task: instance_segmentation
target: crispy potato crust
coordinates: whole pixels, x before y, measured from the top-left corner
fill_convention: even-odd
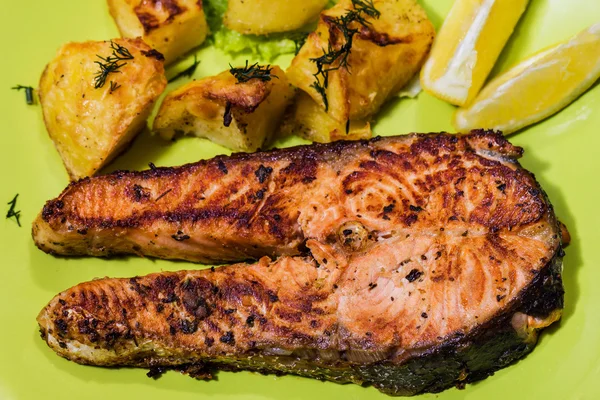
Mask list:
[[[40,101],[47,130],[59,153],[72,180],[76,180],[94,174],[119,153],[145,125],[148,117],[156,100],[164,90],[167,84],[161,55],[139,39],[115,39],[114,43],[127,48],[134,58],[123,62],[123,66],[116,72],[108,75],[103,87],[95,88],[95,78],[101,68],[95,62],[101,60],[96,56],[109,57],[112,51],[110,41],[75,43],[69,43],[60,48],[55,58],[46,66],[39,83]]]
[[[368,25],[362,26],[357,23],[351,27],[360,30],[354,38],[352,50],[348,60],[350,68],[340,68],[329,72],[329,84],[326,93],[329,104],[328,115],[339,122],[366,120],[376,112],[387,99],[395,94],[417,73],[430,49],[434,36],[434,29],[425,12],[414,0],[396,0],[392,1],[374,0],[374,6],[382,15],[377,19],[367,17]],[[342,15],[352,8],[351,0],[342,0],[336,6],[321,13],[320,20],[316,31],[310,34],[307,41],[293,61],[287,71],[290,81],[296,86],[307,93],[325,110],[322,96],[311,86],[315,81],[316,64],[311,59],[322,56],[325,48],[340,46],[342,35],[332,22],[332,18]]]
[[[142,37],[146,43],[163,54],[168,65],[190,50],[202,44],[208,33],[208,28],[201,0],[108,0],[109,10],[111,15],[115,21],[122,36],[130,38]]]
[[[152,128],[164,138],[170,139],[178,132],[203,137],[236,151],[254,151],[269,142],[282,117],[283,113],[293,98],[294,90],[289,83],[283,70],[274,65],[271,73],[277,77],[267,81],[253,79],[240,84],[228,70],[215,76],[206,78],[189,83],[169,94],[162,103]]]
[[[314,142],[323,143],[327,143],[339,140],[349,140],[366,139],[371,138],[372,134],[370,122],[363,120],[340,122],[334,119],[305,92],[299,90],[292,105],[287,111],[278,133],[279,136],[297,135]]]

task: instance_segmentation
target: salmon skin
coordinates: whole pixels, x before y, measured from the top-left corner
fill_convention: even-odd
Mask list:
[[[105,366],[136,366],[161,371],[172,368],[206,379],[216,369],[295,374],[342,383],[370,384],[387,394],[404,395],[432,392],[482,379],[529,353],[536,344],[538,331],[560,318],[563,303],[561,230],[548,199],[532,175],[517,164],[523,150],[510,144],[498,133],[479,131],[464,135],[432,134],[379,138],[358,142],[342,142],[218,158],[176,168],[160,168],[142,172],[120,172],[73,183],[56,199],[48,202],[34,224],[34,238],[41,249],[61,255],[104,255],[130,253],[195,261],[236,260],[261,257],[258,261],[197,271],[164,272],[130,279],[100,279],[78,285],[57,295],[38,315],[42,336],[56,353],[77,363]]]

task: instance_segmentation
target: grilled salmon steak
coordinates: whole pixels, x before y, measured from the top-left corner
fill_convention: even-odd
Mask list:
[[[216,158],[176,168],[155,168],[141,172],[121,172],[74,182],[56,199],[48,202],[32,227],[35,241],[45,251],[63,255],[105,255],[130,253],[203,262],[260,259],[253,263],[242,263],[204,270],[166,272],[128,279],[100,279],[78,285],[57,295],[37,316],[43,338],[58,355],[85,365],[146,367],[158,372],[174,368],[198,377],[208,377],[213,369],[290,373],[342,383],[370,384],[388,394],[405,395],[432,392],[482,379],[529,353],[535,345],[538,331],[560,318],[563,303],[561,230],[546,196],[533,177],[516,162],[523,150],[510,144],[500,133],[478,131],[465,135],[432,134],[377,138],[367,141],[335,143]]]

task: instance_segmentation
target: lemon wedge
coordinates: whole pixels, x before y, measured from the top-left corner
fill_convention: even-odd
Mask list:
[[[456,0],[445,21],[435,41],[430,55],[421,72],[421,84],[424,90],[435,96],[452,104],[463,106],[468,104],[479,92],[519,19],[527,6],[529,0]]]
[[[592,86],[600,77],[600,22],[568,40],[541,51],[510,69],[490,82],[481,92],[469,107],[456,110],[453,125],[459,132],[466,132],[476,128],[482,128],[499,130],[507,134],[539,121],[561,110]]]

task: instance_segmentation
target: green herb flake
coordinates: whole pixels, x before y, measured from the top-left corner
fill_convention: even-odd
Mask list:
[[[300,51],[300,50],[306,42],[308,38],[309,34],[308,32],[297,32],[293,34],[292,34],[290,39],[294,42],[295,48],[295,52],[293,53],[297,56]]]
[[[113,81],[111,81],[110,84],[110,89],[109,93],[111,94],[115,91],[121,87],[121,85]]]
[[[194,59],[193,64],[184,70],[178,73],[174,76],[167,80],[170,83],[184,76],[188,77],[188,78],[192,77],[195,72],[197,67],[200,63],[201,62],[197,60],[197,55],[194,55]]]
[[[279,78],[271,73],[272,69],[270,65],[264,66],[260,65],[256,63],[249,65],[248,60],[246,60],[245,67],[235,68],[230,65],[230,73],[235,77],[238,82],[236,83],[244,83],[249,81],[252,79],[258,79],[264,81],[269,81],[273,78]]]
[[[354,35],[360,31],[355,28],[351,28],[351,24],[355,22],[365,27],[371,23],[364,18],[368,16],[376,19],[380,17],[380,12],[375,8],[372,0],[352,0],[353,9],[347,11],[344,15],[329,19],[330,23],[343,35],[343,45],[335,47],[329,42],[327,51],[323,50],[323,55],[319,57],[309,59],[317,65],[317,71],[314,75],[315,81],[311,86],[321,97],[325,107],[325,111],[328,111],[328,100],[326,94],[326,90],[328,87],[329,72],[342,68],[351,69],[348,60],[352,48]]]
[[[25,96],[27,105],[33,105],[34,103],[34,99],[33,94],[34,88],[30,86],[17,85],[13,87],[10,89],[19,91],[24,89],[25,93]]]
[[[95,56],[101,60],[94,62],[99,66],[99,70],[94,78],[94,87],[97,89],[102,88],[105,84],[108,76],[112,73],[119,73],[121,68],[126,65],[128,60],[132,60],[134,58],[127,48],[116,43],[111,40],[110,42],[110,46],[112,50],[112,54],[106,58],[99,55]],[[111,81],[111,94],[117,87],[113,90],[113,84],[117,85]]]
[[[10,207],[6,215],[6,219],[15,218],[16,221],[19,227],[21,227],[20,221],[20,217],[21,211],[19,210],[15,210],[16,206],[17,199],[19,195],[20,194],[16,194],[14,198],[8,203],[7,203]]]

